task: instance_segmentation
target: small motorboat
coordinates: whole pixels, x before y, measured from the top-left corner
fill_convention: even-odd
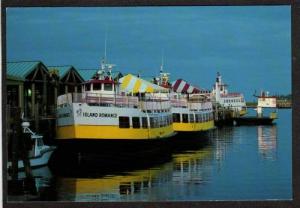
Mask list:
[[[49,146],[44,144],[43,137],[42,135],[39,135],[34,132],[29,128],[30,124],[29,122],[22,122],[23,133],[27,133],[31,135],[31,139],[34,141],[31,149],[28,154],[31,168],[35,168],[43,166],[48,164],[48,162],[53,152],[56,148],[55,146]],[[18,169],[24,169],[24,167],[23,160],[18,159]],[[7,166],[8,170],[12,168],[12,162],[8,161]]]

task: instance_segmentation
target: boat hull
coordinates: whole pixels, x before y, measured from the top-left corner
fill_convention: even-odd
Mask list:
[[[50,148],[44,151],[43,151],[41,155],[35,157],[29,158],[30,162],[31,169],[32,168],[36,168],[47,165],[55,149],[54,147],[50,147]],[[18,160],[18,169],[22,170],[24,169],[24,165],[23,160]],[[7,166],[8,169],[12,168],[12,162],[10,161],[8,161]]]
[[[57,132],[56,138],[59,140],[63,140],[67,139],[72,140],[80,139],[99,140],[129,140],[160,139],[172,136],[174,132],[171,120],[171,112],[166,110],[165,112],[157,113],[148,113],[141,111],[141,109],[128,107],[120,108],[112,106],[111,107],[95,106],[91,106],[85,103],[74,103],[58,109]],[[137,119],[134,123],[133,119]]]
[[[256,117],[240,117],[242,118],[238,118],[234,119],[234,123],[237,125],[273,125],[274,123],[273,124],[274,119],[273,118],[265,117],[260,117],[262,118]]]
[[[80,125],[71,125],[67,126],[61,126],[57,128],[57,132],[58,138],[62,140],[69,139],[74,140],[78,139],[89,140],[121,140],[119,141],[126,140],[141,140],[152,139],[150,140],[157,139],[166,138],[172,136],[174,132],[172,125],[166,126],[164,127],[148,129],[120,128],[118,126],[114,126]]]
[[[210,130],[214,128],[214,121],[212,120],[210,121],[209,121],[198,123],[173,123],[173,127],[174,131],[179,132],[194,132],[205,131]]]

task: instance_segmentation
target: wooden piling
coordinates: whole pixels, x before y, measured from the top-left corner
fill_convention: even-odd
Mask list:
[[[20,131],[17,127],[17,122],[18,118],[17,118],[20,112],[20,110],[16,109],[16,113],[14,115],[14,120],[15,122],[12,127],[12,132],[10,142],[11,142],[12,160],[12,178],[13,180],[17,180],[18,178],[18,150],[19,146],[18,143],[18,138],[20,135]]]
[[[36,108],[33,110],[35,111],[34,114],[34,118],[35,128],[35,132],[38,132],[39,130],[39,112],[40,104],[38,103],[36,103]]]
[[[26,148],[25,139],[22,128],[21,123],[22,123],[21,118],[21,109],[17,107],[14,116],[14,118],[13,131],[11,139],[12,145],[12,179],[17,181],[18,177],[18,160],[21,159],[23,160],[24,168],[26,175],[27,178],[31,178],[32,176],[31,168],[28,153],[28,149]]]

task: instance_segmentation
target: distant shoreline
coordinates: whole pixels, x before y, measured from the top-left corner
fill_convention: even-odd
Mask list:
[[[277,100],[277,108],[290,108],[292,107],[292,103],[291,100]],[[257,106],[257,102],[246,102],[247,109],[248,108],[255,108]]]

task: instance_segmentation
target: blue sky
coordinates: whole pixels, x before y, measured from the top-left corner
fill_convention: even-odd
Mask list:
[[[99,68],[100,59],[104,54],[104,47],[105,33],[107,33],[107,50],[108,60],[116,64],[116,69],[125,73],[136,73],[140,71],[143,76],[155,76],[159,71],[162,51],[164,50],[165,70],[171,73],[171,79],[182,78],[197,86],[210,89],[215,80],[215,76],[218,71],[223,75],[223,79],[229,84],[230,90],[243,92],[248,100],[252,100],[253,91],[264,89],[276,94],[291,93],[291,11],[290,6],[250,6],[248,7],[132,7],[120,8],[116,7],[80,8],[8,8],[7,13],[7,61],[34,60],[41,60],[47,65],[73,65],[77,68]]]

